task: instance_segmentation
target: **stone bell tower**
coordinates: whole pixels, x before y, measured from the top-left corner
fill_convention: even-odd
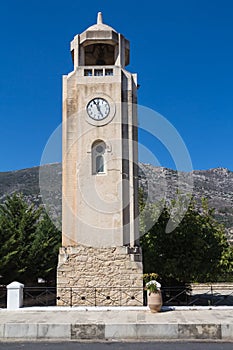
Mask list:
[[[75,70],[63,77],[63,148],[62,217],[62,247],[60,251],[57,272],[57,292],[59,305],[143,305],[142,259],[139,244],[138,209],[138,181],[137,172],[138,160],[137,137],[137,76],[124,69],[129,63],[129,41],[102,21],[102,14],[98,13],[97,23],[75,37],[71,43],[71,52]]]

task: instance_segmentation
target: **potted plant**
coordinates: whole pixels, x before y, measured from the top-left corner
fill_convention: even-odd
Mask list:
[[[157,281],[156,282],[156,278],[159,276],[155,273],[152,273],[148,274],[144,274],[145,289],[147,290],[147,303],[149,307],[151,312],[155,313],[160,311],[162,306],[162,305],[161,284]]]

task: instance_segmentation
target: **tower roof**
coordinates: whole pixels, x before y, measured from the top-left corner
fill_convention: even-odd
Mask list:
[[[71,46],[72,58],[76,67],[84,65],[100,65],[100,61],[108,65],[117,65],[123,67],[129,64],[129,41],[125,37],[110,26],[103,23],[102,13],[98,11],[97,19],[97,23],[89,27],[84,31],[81,34],[77,34],[71,42]],[[101,56],[105,56],[104,58]]]
[[[115,31],[113,32],[117,33],[115,29],[114,29],[110,26],[106,24],[103,23],[103,17],[101,12],[98,12],[97,17],[97,23],[89,27],[85,30],[85,32],[88,31]]]

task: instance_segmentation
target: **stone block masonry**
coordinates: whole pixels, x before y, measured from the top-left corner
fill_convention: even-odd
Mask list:
[[[143,278],[141,256],[141,251],[134,253],[125,246],[121,247],[98,248],[86,247],[80,245],[76,247],[69,247],[60,249],[59,259],[57,273],[57,289],[58,305],[71,306],[118,306],[122,305],[127,306],[143,306]]]

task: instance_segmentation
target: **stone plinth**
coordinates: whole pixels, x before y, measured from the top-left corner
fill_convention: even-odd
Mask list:
[[[126,247],[96,248],[79,246],[75,247],[60,248],[59,260],[57,272],[57,287],[58,305],[68,305],[72,306],[81,305],[89,306],[94,305],[98,306],[107,305],[116,305],[114,306],[125,305],[138,306],[143,305],[143,280],[141,256],[140,250],[132,248],[130,249]]]

